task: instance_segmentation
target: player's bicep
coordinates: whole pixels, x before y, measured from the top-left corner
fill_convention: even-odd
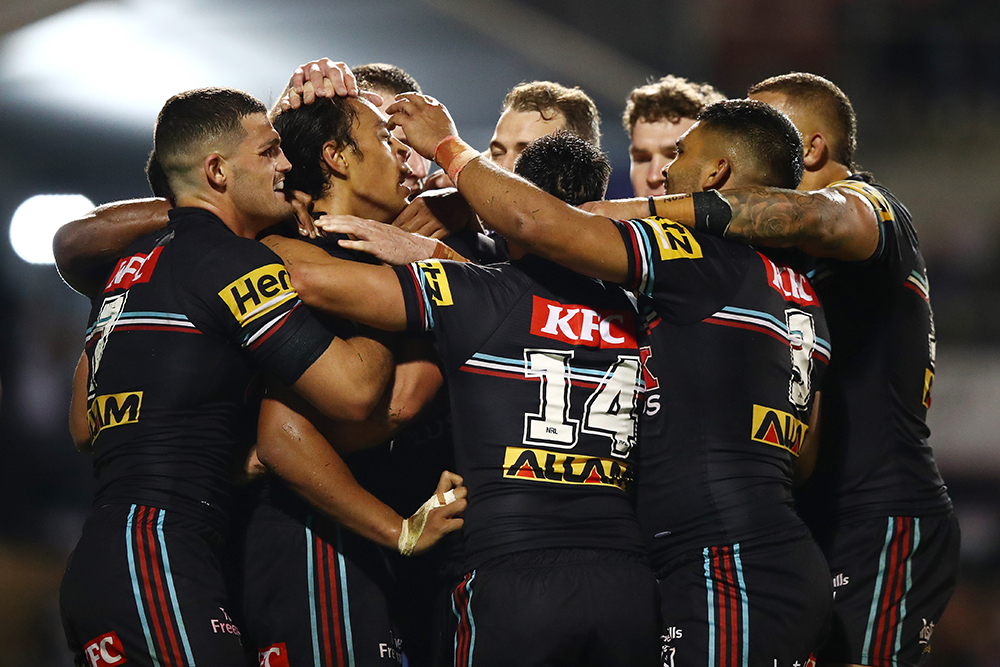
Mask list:
[[[92,444],[87,415],[87,386],[89,370],[89,361],[85,350],[79,360],[73,378],[73,391],[71,401],[69,419],[69,428],[71,436],[77,449],[85,453],[92,451]]]
[[[827,211],[817,216],[816,233],[812,238],[799,245],[800,249],[813,256],[828,257],[844,261],[863,261],[872,257],[878,249],[880,237],[880,218],[872,202],[863,194],[852,187],[842,186],[834,186],[820,191],[813,196],[826,198]]]
[[[629,262],[628,253],[615,223],[608,218],[579,211],[574,213],[571,220],[559,221],[554,224],[539,226],[535,246],[543,250],[542,256],[576,272],[590,277],[617,283],[625,282],[628,272]]]
[[[367,418],[379,401],[392,375],[393,354],[378,341],[362,337],[356,337],[349,340],[335,337],[324,352],[295,381],[292,388],[327,416],[334,419],[359,420]]]

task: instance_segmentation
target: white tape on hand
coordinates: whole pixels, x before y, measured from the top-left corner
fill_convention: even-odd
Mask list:
[[[429,513],[433,509],[449,504],[457,499],[453,489],[442,493],[435,493],[419,508],[409,520],[404,519],[398,542],[398,551],[405,556],[411,555],[425,527]],[[411,528],[410,521],[414,522]]]

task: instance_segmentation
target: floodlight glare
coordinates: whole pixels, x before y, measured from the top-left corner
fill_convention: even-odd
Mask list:
[[[26,262],[34,264],[53,264],[52,242],[56,231],[64,224],[80,217],[94,208],[93,203],[83,195],[72,194],[68,195],[36,195],[23,202],[16,210],[11,221],[9,235],[11,245],[16,254]]]

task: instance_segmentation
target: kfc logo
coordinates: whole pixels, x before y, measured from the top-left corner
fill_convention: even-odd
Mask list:
[[[531,334],[557,340],[574,345],[604,348],[636,348],[634,333],[635,329],[633,314],[623,311],[599,311],[581,305],[563,304],[534,296],[531,326]]]
[[[761,256],[764,262],[770,286],[783,295],[784,299],[805,306],[814,306],[819,305],[818,299],[807,278],[789,267],[776,264],[762,254]]]
[[[259,649],[258,653],[259,657],[259,667],[289,667],[285,643],[277,643],[265,648]]]
[[[109,667],[113,665],[121,665],[128,662],[124,652],[122,644],[116,633],[112,631],[95,639],[84,647],[86,658],[90,667]]]
[[[104,290],[106,292],[118,289],[129,289],[133,284],[148,282],[154,269],[159,256],[163,250],[163,246],[157,246],[149,255],[137,254],[119,261],[109,281]]]

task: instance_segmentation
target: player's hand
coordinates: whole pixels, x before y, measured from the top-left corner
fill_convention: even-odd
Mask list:
[[[444,494],[449,491],[454,492],[455,500],[431,510],[428,515],[423,530],[413,550],[414,555],[425,552],[433,546],[446,534],[461,529],[465,522],[462,516],[467,505],[467,489],[463,484],[463,480],[459,475],[445,470],[441,476],[435,494],[440,504],[444,501]],[[414,521],[412,516],[408,521]]]
[[[335,62],[327,58],[324,58],[307,63],[296,68],[291,77],[288,84],[277,105],[283,110],[313,103],[317,98],[324,97],[347,96],[356,97],[361,94],[377,106],[382,102],[381,97],[373,93],[360,93],[355,78],[349,67],[344,62]]]
[[[321,234],[321,231],[316,228],[311,212],[312,202],[312,197],[305,193],[297,190],[286,192],[286,198],[292,206],[294,213],[295,220],[300,235],[315,238]]]
[[[410,146],[427,159],[434,160],[434,151],[442,139],[450,135],[457,135],[457,129],[447,109],[434,98],[416,93],[404,93],[396,96],[396,100],[385,112],[390,115],[390,126],[402,126]]]
[[[436,239],[442,239],[454,233],[470,228],[478,231],[482,230],[479,220],[465,199],[456,189],[451,189],[426,192],[413,200],[393,221],[392,225],[413,233]]]
[[[339,245],[345,248],[365,252],[374,256],[388,264],[396,266],[427,259],[433,256],[438,241],[413,234],[387,224],[346,215],[324,215],[316,221],[317,227],[323,231],[350,235],[352,239],[340,239]]]
[[[647,198],[634,198],[632,199],[612,200],[589,202],[579,205],[582,210],[598,215],[618,220],[641,219],[649,217],[649,206]]]

